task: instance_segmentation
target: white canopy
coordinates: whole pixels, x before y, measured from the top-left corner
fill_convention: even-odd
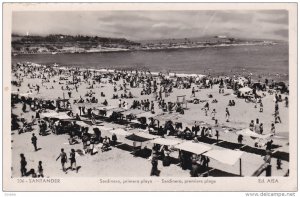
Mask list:
[[[34,94],[32,93],[21,93],[18,95],[26,97],[27,96]]]
[[[240,135],[239,134],[244,136],[248,136],[256,138],[265,139],[271,137],[272,134],[268,134],[264,135],[259,134],[252,131],[248,128],[246,128],[244,129],[236,132],[236,134]]]
[[[251,88],[247,87],[242,87],[244,88],[240,88],[239,91],[240,92],[244,93],[249,92],[253,91],[252,90]]]
[[[76,124],[83,127],[88,127],[91,126],[82,121],[76,121]]]
[[[119,135],[126,136],[132,134],[128,132],[123,129],[119,128],[117,129],[110,130],[108,131],[117,135]]]
[[[110,110],[118,107],[116,106],[103,106],[101,107],[96,108],[99,110]]]
[[[73,118],[69,116],[65,113],[50,112],[46,113],[42,113],[41,116],[42,117],[52,118],[63,119],[73,119]]]
[[[45,117],[49,118],[54,116],[58,114],[59,113],[52,111],[54,112],[41,113],[41,117]]]
[[[151,141],[150,142],[154,144],[158,144],[162,145],[173,146],[181,143],[180,141],[169,139],[161,138],[157,138]]]
[[[185,142],[175,146],[175,148],[182,150],[183,150],[197,154],[201,154],[207,151],[212,149],[212,148],[201,143],[194,143],[190,141],[186,141],[188,142]]]
[[[103,126],[97,126],[100,130],[109,131],[114,129],[109,127]]]
[[[242,151],[238,151],[226,149],[222,150],[211,150],[203,154],[204,155],[216,160],[222,163],[230,165],[234,165],[242,156],[244,152]]]
[[[137,136],[149,139],[152,139],[159,138],[159,136],[153,135],[147,133],[141,132],[135,132],[134,134]]]

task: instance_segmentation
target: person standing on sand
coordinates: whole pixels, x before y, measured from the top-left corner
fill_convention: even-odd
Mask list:
[[[70,164],[71,162],[70,167],[73,172],[74,168],[73,170],[73,163],[75,166],[76,171],[77,169],[76,164],[76,160],[75,155],[76,153],[74,149],[71,149],[70,156]]]
[[[255,123],[254,128],[255,133],[258,133],[259,135],[260,131],[259,120],[257,117],[256,121],[256,125]]]
[[[159,176],[158,171],[158,166],[157,168],[158,164],[158,161],[156,153],[154,153],[151,161],[152,167],[151,171],[150,176]]]
[[[212,118],[212,120],[215,120],[216,110],[217,109],[213,109],[212,114],[211,112]]]
[[[259,130],[260,130],[260,134],[264,133],[263,132],[263,123],[260,123]]]
[[[38,150],[37,147],[37,138],[33,132],[31,140],[34,147],[34,150],[37,151]]]
[[[271,125],[271,134],[275,135],[275,124],[273,122]]]
[[[227,107],[225,111],[226,115],[225,114],[226,118],[226,122],[230,122],[229,121],[230,114],[228,109]]]
[[[254,129],[254,120],[251,120],[250,125],[249,123],[249,128],[252,132]]]
[[[43,170],[42,161],[39,161],[38,170],[38,177],[42,177],[43,178],[44,177],[43,172]]]
[[[62,147],[60,155],[57,157],[56,162],[60,157],[61,159],[62,168],[63,172],[65,172],[66,174],[65,163],[67,163],[67,154],[65,153],[63,148]]]
[[[20,171],[21,169],[21,176],[23,176],[21,177],[26,176],[27,171],[26,167],[27,163],[26,159],[23,153],[21,154],[20,155],[21,159],[20,163],[21,167]]]
[[[26,110],[26,104],[27,103],[23,102],[22,110],[25,114]]]
[[[191,97],[195,97],[195,90],[193,86],[192,91]]]
[[[40,87],[41,86],[37,85],[37,93],[39,93],[40,89]]]
[[[278,110],[274,112],[276,113],[274,114],[275,118],[275,123],[280,123],[281,123],[281,119],[279,115],[279,111]],[[278,119],[278,122],[277,121]]]

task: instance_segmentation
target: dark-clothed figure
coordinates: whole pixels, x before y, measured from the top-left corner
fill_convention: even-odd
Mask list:
[[[39,150],[37,148],[37,138],[33,132],[31,140],[35,150],[35,151]]]
[[[22,178],[24,176],[26,176],[27,170],[26,168],[27,162],[25,157],[24,154],[20,154],[21,159],[20,163],[21,167],[21,174]]]

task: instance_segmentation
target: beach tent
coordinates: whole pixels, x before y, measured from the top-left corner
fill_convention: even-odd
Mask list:
[[[59,113],[52,111],[54,112],[41,113],[40,116],[42,117],[49,118],[53,117]]]
[[[26,97],[33,94],[34,93],[20,93],[19,96],[23,96]]]
[[[169,73],[169,75],[167,76],[171,77],[175,77],[176,75],[176,73]]]
[[[158,76],[159,74],[159,72],[152,72],[150,73],[154,76]]]
[[[75,119],[71,117],[64,113],[60,113],[58,114],[52,118],[56,118],[62,120],[68,120]]]
[[[41,117],[50,118],[54,118],[62,120],[69,120],[74,118],[67,115],[68,114],[61,112],[63,113],[58,113],[54,111],[53,112],[41,113]]]
[[[117,135],[117,136],[121,135],[122,136],[127,136],[131,134],[131,133],[124,130],[125,129],[117,128],[119,129],[113,129],[108,131]]]
[[[91,126],[82,121],[76,121],[76,124],[83,127],[88,127]]]
[[[108,131],[112,130],[114,129],[109,127],[103,126],[97,126],[97,128],[101,129],[99,130]]]
[[[138,132],[134,133],[128,136],[126,136],[126,140],[127,139],[138,142],[143,142],[151,140],[160,137],[158,136],[157,136],[149,134],[142,132]]]
[[[272,136],[272,134],[268,134],[264,135],[259,134],[252,131],[248,128],[246,128],[242,130],[236,132],[236,134],[245,136],[254,137],[252,138],[266,139]]]
[[[198,155],[203,153],[212,149],[212,148],[201,143],[196,143],[189,141],[187,141],[175,146],[175,148],[182,150],[183,150],[197,154],[198,154]]]
[[[163,138],[157,138],[155,139],[150,141],[151,143],[156,144],[171,146],[173,146],[181,143],[180,141],[176,140],[169,139]]]
[[[210,150],[207,152],[202,155],[204,155],[216,160],[222,163],[229,165],[235,165],[235,164],[242,156],[244,152],[242,151],[232,150],[226,149],[222,149],[224,150]]]
[[[119,108],[116,106],[104,106],[102,107],[98,107],[98,110],[110,110],[115,108]]]
[[[248,93],[254,91],[252,89],[246,86],[247,87],[240,88],[238,91],[242,93]]]
[[[234,150],[225,149],[221,150],[210,150],[207,152],[203,154],[203,155],[211,158],[218,161],[218,162],[233,166],[234,165],[239,161],[240,176],[242,176],[242,162],[241,158],[244,152],[242,151]]]

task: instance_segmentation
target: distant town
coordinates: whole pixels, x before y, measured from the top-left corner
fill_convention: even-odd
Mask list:
[[[123,38],[113,38],[93,36],[85,36],[79,35],[75,36],[58,34],[45,36],[23,35],[12,34],[12,55],[25,54],[46,54],[69,53],[87,53],[108,52],[127,51],[150,50],[189,49],[190,48],[213,47],[231,46],[252,45],[273,45],[277,43],[275,41],[261,40],[240,39],[221,35],[208,37],[198,38],[169,39],[159,40],[137,41],[133,41]]]

